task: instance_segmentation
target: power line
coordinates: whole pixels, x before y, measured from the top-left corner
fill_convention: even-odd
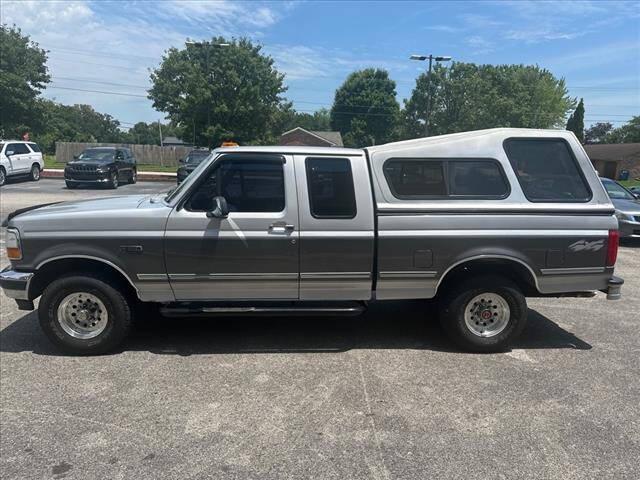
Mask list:
[[[94,93],[114,95],[143,98],[147,99],[149,97],[146,95],[140,95],[127,93],[115,92],[95,90],[81,89],[68,87],[58,86],[51,86],[47,88],[50,88],[64,90],[77,91],[81,92]]]

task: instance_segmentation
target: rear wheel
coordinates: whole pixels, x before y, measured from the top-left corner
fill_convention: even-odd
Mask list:
[[[137,171],[134,167],[131,172],[130,174],[129,183],[131,184],[135,184],[137,181]]]
[[[33,164],[31,168],[30,175],[30,179],[33,181],[37,181],[40,179],[40,175],[41,173],[39,164]]]
[[[112,350],[121,344],[131,328],[131,309],[125,295],[102,279],[88,274],[78,274],[61,278],[51,283],[45,290],[40,301],[38,311],[40,325],[47,337],[59,348],[66,353],[80,355],[102,354]]]
[[[518,287],[507,278],[496,276],[483,276],[465,282],[446,293],[440,303],[440,320],[449,337],[465,350],[476,352],[498,352],[506,350],[522,331],[525,325],[527,317],[526,299]]]

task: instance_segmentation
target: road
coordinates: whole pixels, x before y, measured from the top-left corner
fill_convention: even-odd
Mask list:
[[[1,295],[0,352],[0,466],[3,479],[283,479],[458,479],[527,478],[536,479],[637,478],[640,453],[640,334],[640,244],[629,244],[620,250],[617,273],[625,278],[624,301],[607,302],[602,294],[590,299],[529,299],[529,322],[521,338],[509,353],[485,355],[464,354],[453,350],[435,321],[432,308],[424,302],[395,302],[376,305],[359,318],[148,319],[138,327],[122,351],[113,355],[83,358],[59,356],[39,330],[35,313],[17,311],[13,302]],[[2,215],[19,206],[70,198],[168,189],[159,184],[124,187],[116,192],[83,190],[66,191],[56,179],[35,184],[14,184],[2,189]]]

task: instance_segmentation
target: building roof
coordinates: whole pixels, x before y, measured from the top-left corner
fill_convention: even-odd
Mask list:
[[[640,158],[640,143],[623,143],[621,144],[598,144],[584,145],[584,148],[591,160],[618,161],[634,157]]]
[[[305,129],[301,127],[295,127],[295,128],[283,133],[281,137],[296,131],[301,131],[319,138],[327,142],[332,145],[337,147],[341,147],[344,145],[342,140],[341,133],[337,131],[313,131]]]
[[[174,136],[168,136],[163,138],[163,144],[185,145],[190,145],[190,144],[181,140]]]

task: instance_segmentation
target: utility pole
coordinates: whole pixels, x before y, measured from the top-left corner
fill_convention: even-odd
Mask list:
[[[439,62],[452,60],[450,56],[435,56],[431,54],[427,55],[411,55],[410,58],[412,60],[422,61],[429,60],[427,78],[427,103],[426,107],[425,130],[425,136],[428,137],[429,135],[429,121],[431,110],[431,80],[432,64],[433,60]]]

